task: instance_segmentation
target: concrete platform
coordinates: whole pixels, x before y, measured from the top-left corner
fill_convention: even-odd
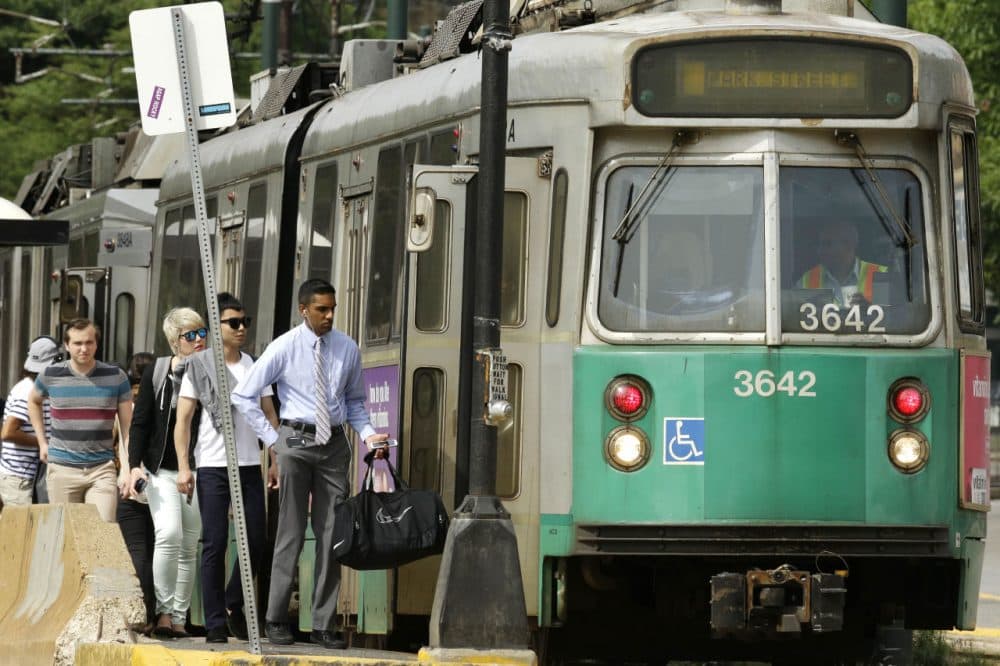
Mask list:
[[[952,631],[943,633],[945,640],[950,643],[954,651],[962,654],[977,655],[989,658],[990,662],[1000,662],[1000,629],[990,628],[979,628],[973,631]]]
[[[493,664],[499,666],[535,666],[538,662],[533,652],[519,650],[423,650],[417,654],[364,649],[326,650],[310,643],[297,643],[290,646],[276,646],[262,640],[262,656],[249,653],[249,642],[231,639],[228,644],[207,644],[203,638],[178,639],[160,642],[140,638],[142,642],[133,644],[113,643],[88,643],[77,646],[75,666],[217,666],[230,665],[304,666],[333,664],[367,666],[483,666]]]

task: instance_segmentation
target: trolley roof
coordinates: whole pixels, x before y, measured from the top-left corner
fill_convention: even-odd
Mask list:
[[[509,59],[509,102],[510,106],[553,101],[576,101],[589,103],[592,126],[616,124],[662,125],[665,119],[643,117],[630,105],[630,59],[643,45],[722,37],[787,36],[848,41],[855,40],[897,47],[909,54],[914,64],[913,105],[908,113],[893,119],[852,118],[820,119],[740,119],[725,124],[829,127],[937,127],[941,121],[941,103],[948,102],[972,108],[974,102],[971,81],[960,55],[947,43],[935,36],[864,20],[824,14],[735,15],[717,11],[680,11],[634,15],[558,32],[523,35],[515,39]],[[309,130],[303,152],[305,159],[398,133],[401,128],[438,124],[474,112],[480,104],[481,59],[474,52],[420,71],[353,91],[326,104]],[[721,125],[720,119],[673,119],[685,125]]]
[[[225,134],[200,144],[199,149],[204,185],[207,191],[251,177],[256,177],[283,167],[290,140],[303,121],[315,109],[314,105],[269,121],[257,124]],[[190,197],[191,186],[187,144],[167,169],[161,182],[160,201],[168,201],[176,197]]]

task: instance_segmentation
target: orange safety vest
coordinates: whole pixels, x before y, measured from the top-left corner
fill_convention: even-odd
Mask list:
[[[889,269],[885,266],[859,259],[857,289],[870,303],[873,299],[873,282],[875,273],[885,273]],[[824,288],[823,279],[825,271],[822,265],[818,264],[805,273],[801,281],[801,286],[810,289],[819,289]]]

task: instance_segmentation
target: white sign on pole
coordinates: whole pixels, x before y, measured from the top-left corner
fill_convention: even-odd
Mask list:
[[[172,15],[172,10],[179,9],[184,22],[185,48],[193,100],[196,130],[213,129],[231,126],[237,121],[223,8],[220,2],[203,2],[194,4],[134,11],[129,18],[134,62],[143,132],[152,136],[186,131]]]

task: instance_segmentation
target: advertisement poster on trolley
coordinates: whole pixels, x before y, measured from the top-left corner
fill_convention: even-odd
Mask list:
[[[961,475],[962,486],[961,507],[990,510],[989,475],[990,362],[989,354],[962,352],[962,414]]]

